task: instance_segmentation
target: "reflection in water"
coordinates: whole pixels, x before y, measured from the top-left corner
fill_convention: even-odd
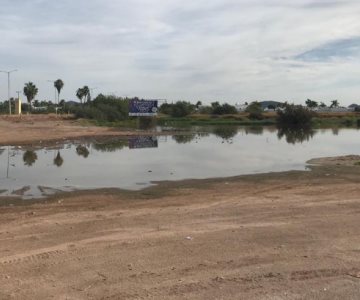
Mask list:
[[[251,127],[246,127],[245,129],[245,133],[247,134],[262,135],[264,131],[264,128],[261,126],[249,126]]]
[[[35,152],[31,150],[28,150],[24,152],[23,157],[24,164],[27,166],[32,166],[35,162],[37,159],[38,158],[36,153]]]
[[[200,139],[201,138],[210,136],[210,133],[208,132],[198,132],[197,134],[197,138]]]
[[[155,148],[158,148],[158,140],[156,136],[137,136],[129,139],[129,148],[132,149]]]
[[[99,188],[110,188],[139,189],[150,186],[153,182],[167,180],[198,179],[216,177],[239,176],[237,175],[293,170],[304,170],[306,161],[314,157],[357,154],[360,148],[360,130],[348,129],[340,130],[338,136],[334,136],[332,130],[289,130],[269,128],[263,128],[263,132],[260,136],[261,128],[237,127],[213,126],[198,129],[197,133],[193,132],[172,137],[132,137],[128,140],[113,138],[92,144],[92,142],[68,143],[50,148],[36,148],[36,153],[21,147],[3,147],[6,151],[0,158],[0,170],[4,171],[0,179],[0,196],[18,195],[18,191],[23,191],[25,199],[54,193],[58,190],[65,190]],[[222,145],[226,142],[218,138],[229,139],[230,146]],[[132,151],[140,147],[149,147],[151,148]]]
[[[56,167],[61,167],[63,163],[63,159],[60,154],[60,152],[59,150],[55,158],[54,159],[54,165],[58,166]]]
[[[282,139],[284,136],[288,144],[304,143],[302,142],[308,141],[313,138],[316,133],[314,129],[308,128],[297,128],[299,129],[291,128],[279,128],[278,131],[278,139]]]
[[[332,128],[332,131],[333,135],[338,135],[339,133],[339,128]]]
[[[172,139],[177,142],[175,143],[181,144],[185,144],[190,143],[196,138],[196,134],[187,134],[185,135],[176,135],[172,136]]]
[[[214,128],[213,133],[215,135],[225,140],[228,140],[234,137],[238,132],[238,127],[234,126],[218,126]]]
[[[93,148],[98,151],[105,152],[114,152],[118,150],[120,150],[126,147],[128,147],[128,140],[123,140],[119,139],[121,140],[114,140],[109,142],[101,143],[97,143],[93,144]]]
[[[82,145],[80,145],[76,147],[76,151],[79,156],[84,156],[82,157],[87,158],[89,154],[89,150],[87,149],[88,148]]]

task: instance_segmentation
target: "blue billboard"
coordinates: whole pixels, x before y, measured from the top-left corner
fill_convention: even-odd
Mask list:
[[[158,111],[158,101],[156,100],[130,100],[129,105],[129,116],[156,116]]]

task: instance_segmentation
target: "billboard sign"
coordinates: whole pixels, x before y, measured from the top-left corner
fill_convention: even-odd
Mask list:
[[[129,105],[129,116],[156,116],[158,111],[158,101],[156,100],[130,100]]]
[[[157,148],[158,146],[158,142],[157,137],[151,136],[138,136],[129,139],[129,148],[132,149],[154,148]]]

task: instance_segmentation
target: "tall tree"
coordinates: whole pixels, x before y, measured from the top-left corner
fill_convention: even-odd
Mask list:
[[[339,104],[338,100],[332,100],[331,103],[330,108],[335,108],[339,106]]]
[[[313,108],[318,107],[318,102],[314,101],[310,99],[307,99],[306,102],[305,102],[308,108]]]
[[[27,82],[29,83],[26,83],[23,90],[24,94],[27,98],[27,100],[30,106],[30,111],[32,110],[32,106],[31,103],[33,99],[34,99],[38,92],[38,88],[31,82]]]
[[[82,105],[82,101],[84,92],[82,88],[79,88],[76,93],[77,98],[80,100],[80,101]]]
[[[58,99],[57,103],[59,104],[60,99],[59,101],[61,91],[64,86],[64,82],[60,79],[57,79],[54,83],[54,87],[55,87],[58,93]]]
[[[89,98],[91,97],[90,94],[90,90],[88,86],[85,86],[81,89],[83,89],[83,93],[84,101],[84,103],[86,99],[87,101],[88,103],[91,99]]]
[[[76,93],[77,98],[80,100],[81,104],[85,103],[86,99],[89,103],[90,99],[91,101],[90,96],[90,90],[88,86],[84,86],[84,87],[78,89]]]

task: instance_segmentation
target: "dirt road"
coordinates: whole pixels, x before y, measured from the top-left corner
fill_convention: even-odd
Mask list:
[[[50,201],[29,206],[4,206],[0,208],[0,299],[358,299],[360,294],[360,167],[317,167],[311,172],[299,172],[237,177],[239,178],[166,183],[138,192],[112,191],[95,191],[58,195]]]

